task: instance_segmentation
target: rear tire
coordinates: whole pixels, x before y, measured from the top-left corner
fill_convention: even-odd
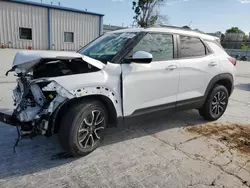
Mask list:
[[[96,149],[100,144],[104,137],[104,131],[107,126],[108,118],[107,112],[105,106],[101,102],[93,100],[85,100],[79,104],[77,104],[70,108],[64,115],[62,119],[60,128],[59,133],[59,141],[62,147],[70,154],[74,156],[83,156],[87,155]]]
[[[206,120],[210,121],[214,121],[220,118],[224,113],[227,107],[229,98],[228,90],[222,85],[215,85],[215,86],[209,94],[202,108],[200,109],[199,110],[199,114]]]

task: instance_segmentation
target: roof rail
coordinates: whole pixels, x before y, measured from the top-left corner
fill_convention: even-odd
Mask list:
[[[198,30],[194,30],[190,28],[191,29],[188,28],[175,26],[165,25],[152,25],[154,26],[146,27],[144,28],[157,27],[165,28],[176,29],[188,31],[191,31],[196,32],[202,34],[206,34],[203,32]]]
[[[192,29],[190,29],[182,27],[175,26],[165,25],[159,24],[161,25],[155,25],[148,27],[145,28],[156,27],[169,28],[177,29],[186,30],[191,30],[192,32]]]

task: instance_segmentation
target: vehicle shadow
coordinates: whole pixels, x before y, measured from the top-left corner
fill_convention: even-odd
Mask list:
[[[235,88],[246,91],[250,91],[250,84],[239,84],[235,85]]]
[[[183,127],[190,125],[200,124],[205,122],[195,110],[186,111],[180,112],[170,115],[168,114],[164,117],[159,118],[156,120],[148,120],[139,124],[122,129],[114,128],[108,128],[106,134],[105,138],[100,148],[89,155],[81,158],[72,158],[63,151],[60,146],[57,139],[57,135],[50,138],[42,137],[44,136],[37,137],[32,140],[21,140],[16,150],[16,153],[13,153],[13,147],[17,133],[15,127],[0,123],[0,163],[0,179],[9,179],[15,177],[22,176],[49,169],[70,163],[74,161],[79,160],[82,165],[96,158],[100,159],[101,154],[100,151],[105,149],[105,147],[111,144],[122,142],[127,140],[157,133],[158,132],[174,128]]]

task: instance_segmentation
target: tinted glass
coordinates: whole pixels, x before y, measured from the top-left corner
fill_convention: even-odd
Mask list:
[[[161,61],[173,59],[173,54],[174,50],[173,45],[173,36],[168,34],[149,33],[143,37],[135,47],[134,46],[133,53],[134,53],[138,51],[145,51],[151,53],[153,56],[153,61]]]
[[[108,33],[100,37],[92,42],[88,45],[78,51],[78,52],[82,54],[93,58],[102,61],[111,61],[115,55],[123,49],[129,42],[129,41],[133,40],[137,33],[134,33],[127,32],[123,33]]]
[[[64,32],[64,42],[74,42],[74,33],[72,32]]]
[[[187,57],[191,57],[202,56],[206,55],[206,52],[205,47],[199,38],[190,37],[186,36],[180,36],[180,46],[181,56],[182,58]]]
[[[32,40],[32,29],[30,28],[21,28],[20,26],[19,31],[19,38],[21,39],[28,40]]]

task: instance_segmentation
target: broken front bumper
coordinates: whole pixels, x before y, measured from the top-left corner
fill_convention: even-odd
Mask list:
[[[0,122],[1,122],[14,126],[19,125],[21,122],[16,118],[12,115],[7,114],[0,112]]]
[[[68,100],[74,97],[70,92],[54,81],[50,81],[43,85],[45,86],[39,87],[34,83],[30,83],[28,88],[26,90],[26,95],[24,95],[22,91],[22,87],[18,88],[18,87],[14,89],[13,94],[14,92],[14,102],[16,103],[16,107],[12,114],[0,112],[0,122],[2,122],[14,126],[19,127],[21,133],[24,132],[25,134],[28,132],[33,135],[51,135],[53,131],[50,130],[49,123],[53,115],[53,118],[57,108],[63,104]],[[30,100],[32,96],[33,101]]]

